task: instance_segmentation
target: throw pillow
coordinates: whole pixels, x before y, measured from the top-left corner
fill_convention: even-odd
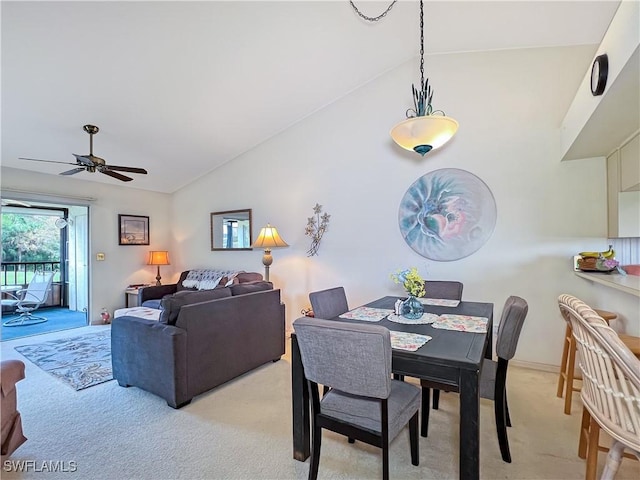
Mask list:
[[[218,289],[199,291],[182,291],[172,295],[164,296],[161,302],[161,312],[159,322],[171,325],[175,325],[182,306],[216,299],[229,297],[232,295],[230,289],[226,288],[216,288]]]

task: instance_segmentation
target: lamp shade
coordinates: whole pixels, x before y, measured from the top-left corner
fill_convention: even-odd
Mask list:
[[[168,251],[150,251],[147,265],[170,265]]]
[[[269,223],[267,226],[262,228],[256,240],[252,245],[253,248],[259,248],[268,249],[280,247],[287,247],[289,246],[280,236],[276,228],[271,226]]]
[[[395,126],[390,133],[394,141],[402,148],[424,155],[433,149],[437,149],[451,139],[458,129],[458,122],[452,118],[442,115],[427,115],[413,117],[403,121]]]

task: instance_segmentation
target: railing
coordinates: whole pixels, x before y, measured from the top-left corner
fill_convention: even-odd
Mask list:
[[[51,261],[47,262],[2,262],[0,274],[0,285],[27,285],[36,272],[55,272],[52,282],[60,282],[60,261]]]
[[[47,262],[2,262],[0,270],[0,285],[19,285],[23,288],[27,287],[30,281],[36,273],[45,272],[54,272],[52,285],[46,300],[42,306],[63,306],[67,304],[66,299],[64,282],[61,274],[59,261],[51,261]],[[8,294],[2,293],[3,298]]]

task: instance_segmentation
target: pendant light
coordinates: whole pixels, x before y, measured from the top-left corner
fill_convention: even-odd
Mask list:
[[[423,0],[420,0],[420,67],[421,77],[419,90],[412,84],[412,89],[414,101],[414,108],[406,111],[407,119],[394,126],[390,133],[393,140],[401,147],[407,150],[416,152],[423,156],[430,151],[443,145],[452,138],[458,128],[458,122],[454,119],[445,115],[443,111],[439,110],[434,111],[431,104],[433,95],[433,91],[429,85],[428,80],[424,78],[424,35]]]

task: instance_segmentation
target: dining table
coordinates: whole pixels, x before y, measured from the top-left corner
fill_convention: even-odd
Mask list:
[[[429,336],[429,340],[415,351],[392,348],[392,371],[394,376],[426,379],[450,386],[460,394],[459,411],[459,478],[472,480],[479,479],[480,396],[479,391],[479,381],[484,358],[492,358],[493,303],[464,301],[456,302],[438,302],[434,305],[424,304],[425,313],[440,316],[467,316],[487,319],[485,331],[463,331],[433,327],[433,323],[396,322],[389,318],[402,319],[393,315],[396,303],[402,297],[386,296],[362,306],[371,308],[389,310],[389,315],[372,324],[384,326],[392,332],[404,332]],[[291,335],[291,360],[293,443],[293,458],[304,462],[310,455],[310,414],[309,393],[296,336],[294,331]],[[361,323],[366,321],[339,316],[328,320]],[[438,441],[437,437],[429,436],[430,443]]]

